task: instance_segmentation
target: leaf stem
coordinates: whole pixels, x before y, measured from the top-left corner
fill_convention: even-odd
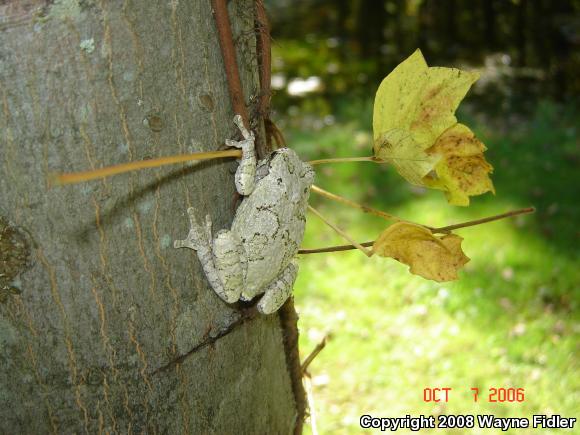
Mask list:
[[[321,159],[308,161],[309,165],[314,165],[330,163],[358,162],[368,161],[378,163],[385,163],[381,160],[374,156],[368,156],[364,157],[355,157],[335,158]]]
[[[488,217],[456,224],[438,228],[433,228],[432,233],[447,233],[454,229],[464,228],[478,225],[523,214],[527,214],[535,212],[534,206],[521,209],[513,210],[508,212]],[[340,245],[321,248],[309,249],[300,249],[297,254],[306,254],[323,253],[345,251],[355,249],[360,249],[359,246],[366,247],[372,247],[375,241],[369,241],[350,245]]]
[[[351,244],[345,245],[338,245],[320,248],[306,249],[300,249],[297,254],[307,254],[324,253],[345,251],[352,250],[357,248]],[[374,241],[366,242],[359,243],[360,246],[367,247],[373,247]]]
[[[404,220],[390,214],[355,202],[338,195],[334,194],[323,189],[313,184],[310,190],[316,193],[329,199],[333,200],[351,207],[356,208],[368,213],[378,216],[387,220],[404,221]]]
[[[371,214],[382,218],[388,220],[399,222],[403,222],[414,223],[403,219],[396,216],[368,206],[355,202],[343,197],[327,191],[315,185],[313,185],[310,190],[314,192],[329,199],[336,201],[340,203],[363,211],[363,212]],[[432,231],[435,229],[419,224],[414,224],[422,226]]]
[[[509,211],[505,213],[470,221],[433,229],[433,233],[446,233],[456,229],[474,226],[502,219],[519,215],[533,213],[536,209],[533,207],[528,207],[526,208]]]
[[[230,150],[176,155],[146,160],[131,162],[102,168],[94,170],[68,173],[53,173],[49,175],[49,185],[59,185],[79,183],[95,179],[103,178],[118,174],[147,168],[151,168],[178,163],[199,160],[206,160],[218,158],[235,157],[241,157],[241,150]]]
[[[352,249],[358,249],[362,251],[367,257],[371,257],[373,254],[372,250],[367,249],[357,242],[344,231],[338,227],[333,224],[328,220],[319,212],[311,206],[307,206],[309,210],[316,215],[326,224],[331,227],[331,228],[345,239],[351,243]]]

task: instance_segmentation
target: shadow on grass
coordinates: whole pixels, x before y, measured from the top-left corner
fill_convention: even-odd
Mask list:
[[[533,115],[528,119],[516,118],[507,120],[505,127],[494,133],[484,127],[482,135],[489,148],[488,154],[495,167],[494,179],[499,196],[512,198],[521,204],[533,204],[538,210],[533,217],[535,224],[531,231],[542,236],[545,240],[567,254],[573,256],[578,254],[578,234],[577,224],[580,220],[579,188],[580,184],[580,158],[577,133],[579,117],[578,107],[572,103],[564,106],[544,101],[537,103]],[[486,197],[485,202],[491,201]]]

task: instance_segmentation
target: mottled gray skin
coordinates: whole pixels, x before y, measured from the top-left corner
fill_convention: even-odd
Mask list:
[[[228,141],[228,145],[242,147],[242,159],[236,175],[236,186],[240,194],[246,195],[236,212],[231,229],[219,231],[212,241],[210,217],[206,216],[205,226],[198,223],[193,208],[188,209],[191,228],[186,240],[175,240],[175,248],[187,247],[196,250],[209,282],[218,295],[226,302],[231,303],[241,300],[250,300],[260,294],[265,293],[258,305],[258,310],[265,314],[273,313],[283,304],[290,294],[298,271],[298,266],[294,259],[303,239],[309,192],[314,179],[314,172],[311,166],[301,161],[293,150],[285,148],[275,151],[256,165],[253,135],[244,129],[240,118],[234,119],[245,139],[239,142]]]

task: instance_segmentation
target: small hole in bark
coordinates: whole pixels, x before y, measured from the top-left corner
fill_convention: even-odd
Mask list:
[[[164,124],[163,119],[159,116],[155,114],[150,114],[152,115],[148,115],[144,121],[144,124],[150,128],[152,132],[159,132],[164,128]]]

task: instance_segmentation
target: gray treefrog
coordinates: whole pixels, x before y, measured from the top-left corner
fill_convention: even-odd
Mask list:
[[[314,180],[314,171],[310,165],[301,161],[295,152],[288,148],[278,149],[262,160],[256,162],[253,133],[246,130],[240,116],[236,115],[234,121],[243,135],[243,141],[226,141],[227,145],[242,148],[242,156],[235,178],[236,189],[244,197],[237,210],[230,230],[220,230],[212,240],[211,220],[209,214],[204,225],[198,222],[193,208],[187,209],[191,228],[186,239],[174,241],[174,248],[186,247],[196,251],[209,282],[214,290],[225,302],[232,303],[241,300],[247,301],[264,292],[257,306],[260,312],[267,314],[277,311],[290,295],[298,270],[298,264],[294,258],[303,239],[306,213],[310,188]]]

